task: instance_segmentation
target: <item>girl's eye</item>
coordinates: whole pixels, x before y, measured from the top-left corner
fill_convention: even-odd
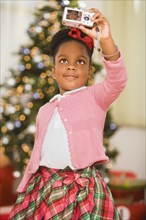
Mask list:
[[[66,62],[67,64],[67,60],[65,59],[61,59],[60,62],[61,63],[65,64]]]
[[[84,64],[85,63],[84,60],[78,60],[77,63],[80,64]]]

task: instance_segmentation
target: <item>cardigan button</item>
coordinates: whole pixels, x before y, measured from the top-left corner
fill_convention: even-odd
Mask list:
[[[63,120],[66,122],[69,120],[66,118]]]
[[[67,132],[71,135],[72,133],[72,131]]]

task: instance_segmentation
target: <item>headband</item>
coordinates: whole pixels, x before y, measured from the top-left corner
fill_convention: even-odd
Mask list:
[[[71,28],[69,32],[68,31],[68,35],[72,37],[73,38],[80,40],[86,44],[88,46],[89,50],[93,50],[92,49],[94,45],[94,42],[92,38],[86,35],[87,36],[83,37],[81,35],[81,31],[79,29],[75,28]]]

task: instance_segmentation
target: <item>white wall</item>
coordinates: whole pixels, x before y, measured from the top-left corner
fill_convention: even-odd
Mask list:
[[[112,145],[116,147],[116,148],[119,152],[119,156],[117,158],[116,163],[113,163],[113,165],[112,169],[130,171],[135,172],[138,178],[146,179],[146,131],[145,129],[130,127],[121,127],[116,133],[115,135],[111,137],[110,141]]]
[[[0,24],[1,31],[0,29],[1,37],[1,54],[0,58],[1,68],[1,73],[0,78],[1,76],[1,81],[2,83],[5,77],[8,73],[9,68],[13,68],[13,67],[17,66],[19,58],[13,53],[17,53],[19,51],[19,47],[23,45],[24,43],[28,43],[29,38],[26,32],[28,28],[34,17],[33,16],[34,7],[37,3],[34,1],[27,1],[23,0],[19,1],[12,1],[6,0],[8,1],[1,1],[1,8],[0,6],[1,14],[1,26]]]

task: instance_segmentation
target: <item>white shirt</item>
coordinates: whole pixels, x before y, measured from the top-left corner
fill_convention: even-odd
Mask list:
[[[74,171],[75,167],[73,167],[70,156],[68,141],[67,137],[67,133],[63,123],[58,112],[57,106],[54,111],[53,115],[47,129],[44,139],[41,153],[40,166],[45,166],[50,168],[63,169],[68,166],[72,169],[73,169]],[[86,86],[70,91],[66,92],[62,95],[59,94],[54,96],[50,101],[51,103],[54,99],[58,99],[59,101],[63,98],[87,87]]]

